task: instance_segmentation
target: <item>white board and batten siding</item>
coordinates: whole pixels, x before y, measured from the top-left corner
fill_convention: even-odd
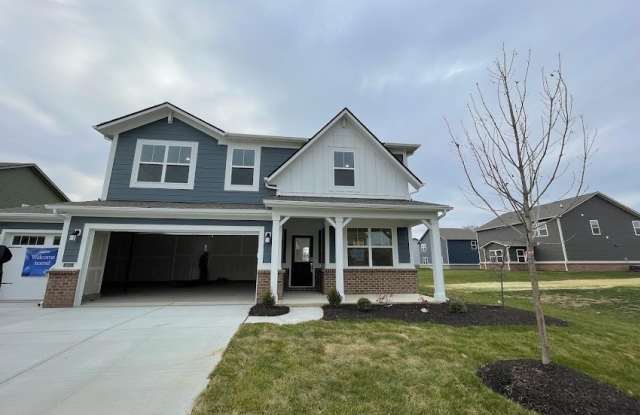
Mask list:
[[[284,172],[273,180],[278,189],[277,194],[284,196],[356,197],[367,198],[409,199],[409,186],[406,176],[395,162],[368,137],[349,120],[344,119],[335,124],[298,156]],[[334,187],[334,151],[354,151],[355,187]]]

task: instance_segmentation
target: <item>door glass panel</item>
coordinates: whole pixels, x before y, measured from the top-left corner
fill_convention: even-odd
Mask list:
[[[294,243],[294,262],[310,262],[311,257],[311,253],[310,248],[311,242],[310,238],[295,238]]]

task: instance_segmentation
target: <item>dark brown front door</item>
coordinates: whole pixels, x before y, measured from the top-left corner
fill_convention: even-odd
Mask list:
[[[292,266],[291,281],[290,285],[293,287],[313,287],[313,278],[312,259],[313,253],[311,236],[293,236],[292,241],[292,246],[293,250],[292,255]]]

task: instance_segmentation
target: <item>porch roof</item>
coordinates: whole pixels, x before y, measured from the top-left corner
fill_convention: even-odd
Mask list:
[[[412,200],[392,199],[356,198],[334,197],[318,197],[296,196],[278,196],[263,199],[266,207],[280,206],[337,207],[382,209],[387,208],[395,209],[402,208],[406,208],[411,210],[430,211],[448,211],[453,208],[446,205]]]

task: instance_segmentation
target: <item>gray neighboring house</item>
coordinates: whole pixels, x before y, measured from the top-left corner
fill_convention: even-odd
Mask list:
[[[464,228],[440,228],[440,234],[441,250],[444,266],[451,269],[458,268],[458,269],[479,268],[479,257],[477,236],[475,230]],[[418,242],[420,251],[420,264],[425,265],[431,265],[432,261],[430,230],[428,228]]]
[[[595,192],[576,197],[557,201],[539,206],[535,247],[535,256],[538,269],[564,271],[587,271],[628,270],[631,265],[640,264],[640,213],[600,192]],[[510,212],[488,222],[477,229],[480,252],[481,264],[485,269],[495,263],[504,262],[508,268],[522,270],[526,269],[526,249],[523,238],[519,231],[523,227],[514,213]]]
[[[68,198],[48,176],[34,163],[26,163],[0,162],[0,209],[19,207],[23,205],[43,205],[47,203],[64,202],[69,202]]]

